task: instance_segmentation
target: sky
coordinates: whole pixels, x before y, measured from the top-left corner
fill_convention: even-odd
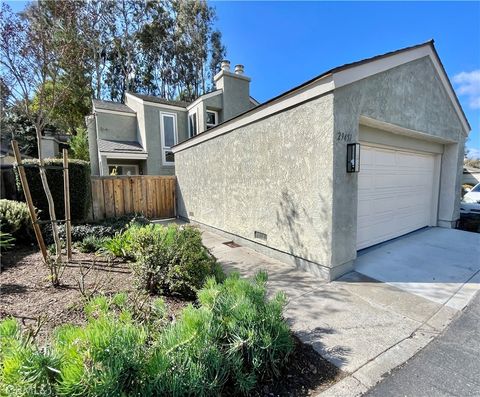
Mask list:
[[[227,47],[227,57],[233,65],[242,63],[245,67],[245,74],[252,78],[251,95],[261,102],[280,94],[334,67],[434,39],[436,48],[458,96],[472,129],[467,145],[471,154],[480,158],[480,2],[297,2],[226,2],[214,1],[209,3],[217,9],[217,25],[222,33],[224,42]]]
[[[233,65],[242,63],[245,67],[245,74],[251,77],[251,95],[259,101],[263,102],[304,82],[334,67],[434,39],[437,50],[448,75],[455,89],[472,129],[467,144],[471,157],[480,157],[480,2],[282,2],[210,1],[217,14],[216,25],[222,33],[227,50],[227,57]],[[27,2],[21,1],[7,2],[17,11],[22,10]]]

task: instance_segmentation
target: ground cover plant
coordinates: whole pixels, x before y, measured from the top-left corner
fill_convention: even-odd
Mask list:
[[[180,314],[177,320],[171,323],[165,320],[166,311],[162,300],[156,299],[150,305],[148,318],[133,308],[125,294],[117,294],[112,297],[100,296],[89,301],[84,308],[88,320],[84,326],[66,325],[58,328],[44,346],[39,346],[28,333],[22,332],[16,320],[6,319],[0,323],[0,392],[4,395],[32,395],[41,391],[46,395],[72,396],[155,395],[217,395],[224,393],[248,394],[262,378],[279,373],[293,349],[293,341],[282,314],[286,299],[281,293],[269,301],[266,296],[266,273],[260,273],[251,282],[233,274],[222,283],[209,279],[205,288],[199,291],[198,306],[188,305]]]

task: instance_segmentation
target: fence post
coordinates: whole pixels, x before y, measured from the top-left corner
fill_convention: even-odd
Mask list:
[[[16,139],[11,141],[17,165],[21,183],[27,204],[29,210],[32,223],[36,238],[44,260],[46,263],[48,254],[38,222],[29,187],[21,157]]]
[[[64,147],[63,152],[63,165],[64,187],[64,196],[65,212],[66,232],[67,256],[68,260],[72,260],[72,251],[71,228],[70,201],[69,184],[68,156],[68,151]]]

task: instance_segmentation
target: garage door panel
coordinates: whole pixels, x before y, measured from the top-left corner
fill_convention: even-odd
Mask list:
[[[362,147],[360,172],[358,181],[357,250],[399,236],[428,225],[430,221],[431,208],[433,196],[434,157],[428,154],[414,153],[391,149],[370,147],[366,145]]]

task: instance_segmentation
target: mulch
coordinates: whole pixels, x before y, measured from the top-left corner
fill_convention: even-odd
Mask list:
[[[0,291],[0,320],[9,317],[18,318],[24,329],[29,329],[36,334],[37,341],[41,344],[46,341],[55,327],[65,324],[83,325],[86,321],[83,310],[85,299],[84,293],[111,294],[122,292],[133,294],[137,293],[129,264],[121,261],[110,261],[104,257],[93,254],[83,254],[74,250],[73,259],[65,268],[61,279],[62,285],[55,288],[50,284],[48,268],[42,263],[40,254],[34,246],[20,247],[1,255]],[[251,395],[256,397],[285,396],[307,396],[314,395],[327,388],[345,375],[335,366],[323,358],[309,345],[303,344],[295,336],[295,347],[288,364],[278,378],[263,381]],[[172,320],[189,302],[173,297],[163,297]]]

